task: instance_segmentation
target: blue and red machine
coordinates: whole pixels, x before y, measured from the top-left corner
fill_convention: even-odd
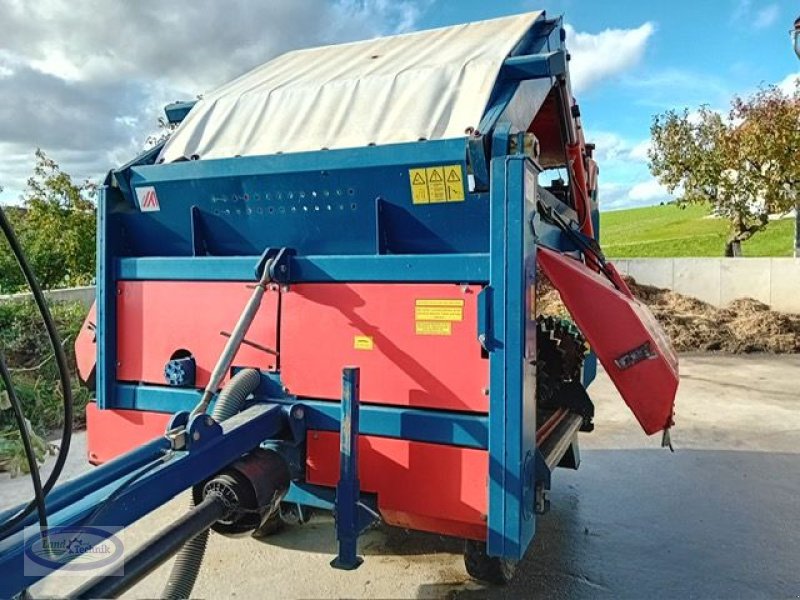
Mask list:
[[[502,582],[533,540],[537,516],[547,510],[551,473],[556,466],[578,467],[577,433],[592,428],[593,408],[586,392],[599,359],[648,435],[670,429],[678,380],[677,359],[661,329],[602,254],[598,246],[597,171],[570,88],[562,21],[535,14],[325,49],[318,55],[295,53],[256,70],[257,84],[243,78],[200,102],[167,106],[168,118],[179,126],[171,139],[109,174],[99,199],[97,302],[76,344],[81,375],[95,386],[97,400],[87,408],[89,459],[102,467],[55,490],[47,499],[52,522],[127,525],[192,486],[199,510],[222,484],[208,485],[225,473],[249,490],[249,510],[239,513],[231,501],[202,524],[271,531],[278,520],[303,522],[311,508],[335,511],[340,549],[336,567],[357,567],[356,538],[364,525],[379,517],[387,524],[464,538],[467,569],[477,578]],[[578,328],[536,314],[536,287],[543,272],[560,292]],[[32,579],[13,571],[23,549],[20,535],[0,544],[0,597],[28,586]],[[479,95],[480,119],[453,136],[461,99]],[[501,62],[480,72],[481,86],[469,87],[478,52],[501,53]],[[227,390],[240,397],[230,415],[206,409]],[[416,110],[438,110],[427,136],[414,129]],[[328,60],[324,84],[310,88],[315,61]],[[414,81],[440,88],[409,90],[400,73],[410,72]],[[354,81],[344,104],[325,95]],[[540,182],[553,169],[562,169],[568,181]],[[462,44],[466,66],[449,79]],[[500,38],[494,28],[506,31],[503,48],[485,48]],[[362,90],[377,90],[360,106]],[[291,74],[275,84],[275,70]],[[306,106],[300,92],[315,96]]]

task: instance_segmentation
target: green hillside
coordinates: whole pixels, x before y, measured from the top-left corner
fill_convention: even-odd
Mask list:
[[[601,244],[608,257],[688,257],[723,256],[727,235],[727,220],[708,218],[708,211],[704,207],[692,206],[682,209],[674,205],[650,207],[606,212],[602,212],[600,220]],[[794,218],[771,221],[766,230],[758,233],[742,245],[744,256],[792,256]]]

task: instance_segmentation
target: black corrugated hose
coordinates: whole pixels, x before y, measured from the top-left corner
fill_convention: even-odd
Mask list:
[[[177,555],[166,585],[162,593],[162,598],[168,600],[182,600],[190,598],[202,563],[209,537],[209,530],[206,529],[186,543]],[[260,383],[260,373],[254,369],[244,369],[236,374],[221,391],[215,404],[212,416],[217,422],[221,422],[240,412],[248,396],[254,392]],[[191,507],[195,508],[193,499]]]
[[[25,256],[24,252],[1,206],[0,209],[0,228],[3,232],[25,278],[44,323],[54,354],[59,373],[59,377],[62,390],[64,421],[59,449],[53,469],[46,482],[36,494],[37,497],[4,523],[0,525],[0,537],[12,530],[28,516],[31,512],[44,505],[44,500],[59,479],[64,467],[68,454],[71,440],[73,413],[73,400],[68,363],[55,325],[41,289]],[[24,415],[20,431],[24,443],[26,437],[30,443],[28,428],[24,423]],[[38,473],[38,466],[34,461],[34,466],[31,470],[31,475],[34,479]],[[6,385],[10,397],[14,394],[8,381]],[[40,513],[40,524],[43,517]]]

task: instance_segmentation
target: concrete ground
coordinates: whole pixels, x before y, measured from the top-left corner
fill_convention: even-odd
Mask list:
[[[536,540],[521,564],[515,582],[504,588],[486,588],[467,579],[458,541],[383,527],[367,533],[360,542],[365,564],[355,572],[339,572],[327,566],[336,549],[331,519],[322,517],[305,526],[288,529],[265,542],[250,538],[230,539],[213,534],[194,595],[207,598],[510,598],[792,598],[800,596],[800,399],[795,378],[800,369],[800,356],[684,356],[673,438],[675,453],[659,448],[659,438],[646,438],[604,374],[590,389],[597,407],[596,432],[582,436],[582,465],[578,472],[560,470],[554,474],[551,512],[539,520]],[[129,549],[184,511],[186,499],[181,497],[122,534]],[[127,592],[130,599],[158,596],[169,565]],[[79,582],[73,577],[51,578],[33,590],[34,594],[65,594]],[[29,494],[22,480],[0,482],[4,506]],[[72,461],[80,470],[81,457],[75,454]]]

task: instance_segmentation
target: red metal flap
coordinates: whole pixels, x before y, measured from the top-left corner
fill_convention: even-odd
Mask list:
[[[76,364],[79,376],[82,381],[87,384],[93,380],[95,371],[97,350],[96,341],[96,325],[97,321],[96,312],[96,302],[93,302],[89,312],[76,338],[74,346],[76,359]]]
[[[648,436],[671,426],[676,393],[679,381],[677,356],[666,335],[647,306],[617,289],[604,277],[577,260],[550,249],[539,247],[538,252],[539,264],[560,294],[564,303],[596,353],[599,360]]]

